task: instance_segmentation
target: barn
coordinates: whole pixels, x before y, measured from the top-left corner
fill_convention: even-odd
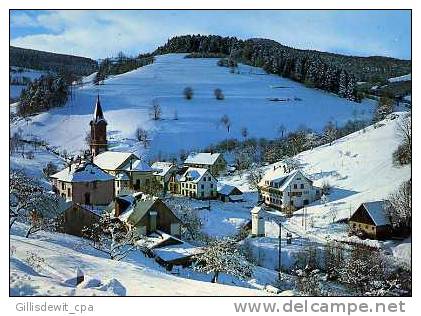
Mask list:
[[[387,202],[383,201],[374,201],[372,202],[366,202],[361,204],[349,219],[350,232],[358,235],[374,239],[385,239],[391,237],[391,225],[389,217],[387,212],[385,208]]]

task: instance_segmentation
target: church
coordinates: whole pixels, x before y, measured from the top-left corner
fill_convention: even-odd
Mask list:
[[[108,150],[107,138],[106,136],[107,122],[104,117],[100,101],[99,95],[98,94],[94,110],[93,118],[90,122],[90,147],[91,153],[93,157],[97,156],[99,154]]]

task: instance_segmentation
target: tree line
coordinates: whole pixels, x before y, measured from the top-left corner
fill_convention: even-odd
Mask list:
[[[165,45],[158,48],[153,54],[176,53],[189,53],[217,55],[222,54],[237,62],[263,68],[267,72],[289,78],[307,85],[337,94],[352,101],[360,101],[363,96],[357,88],[357,81],[373,81],[406,74],[411,72],[411,61],[382,57],[363,57],[347,56],[310,50],[301,50],[285,46],[275,41],[264,39],[256,39],[240,40],[234,37],[224,37],[212,35],[187,35],[172,37]]]

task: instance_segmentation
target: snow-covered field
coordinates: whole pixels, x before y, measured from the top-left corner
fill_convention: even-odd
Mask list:
[[[109,260],[102,253],[91,248],[79,238],[66,235],[41,232],[30,238],[23,237],[24,225],[17,223],[12,230],[11,238],[10,281],[10,292],[11,296],[30,295],[41,295],[45,296],[54,295],[89,295],[115,295],[148,296],[160,295],[173,296],[200,295],[215,296],[223,295],[228,296],[236,295],[243,296],[268,295],[268,292],[241,287],[237,287],[183,278],[172,275],[161,268],[151,259],[145,258],[140,252],[122,261]],[[82,270],[85,275],[85,281],[78,286],[75,286],[76,269]]]
[[[145,149],[133,138],[136,128],[141,127],[149,131],[152,141],[148,150],[150,156],[167,153],[176,154],[182,149],[190,150],[204,147],[209,144],[224,140],[227,136],[241,138],[240,131],[244,126],[248,128],[250,137],[275,137],[279,126],[283,124],[290,132],[302,124],[319,131],[329,120],[336,121],[340,125],[353,118],[371,118],[374,101],[365,101],[360,104],[348,101],[323,91],[307,88],[300,84],[278,76],[265,74],[260,68],[239,65],[240,74],[231,74],[227,68],[216,66],[217,59],[206,59],[184,58],[184,54],[170,54],[157,57],[154,63],[130,72],[107,79],[104,85],[96,86],[86,80],[84,85],[76,88],[73,98],[62,108],[54,109],[33,117],[29,124],[23,121],[14,124],[11,130],[21,127],[25,133],[31,133],[45,139],[52,145],[62,147],[74,152],[84,148],[84,139],[93,110],[96,94],[100,94],[103,107],[108,124],[108,137],[114,150],[123,149],[142,153]],[[157,99],[162,108],[162,120],[154,121],[150,118],[150,105],[153,99]],[[223,114],[228,114],[232,124],[229,136],[225,127],[218,123]],[[182,92],[186,86],[192,87],[194,92],[193,100],[184,100]],[[221,88],[226,98],[221,101],[216,100],[213,93],[216,88]],[[270,101],[269,98],[280,98],[286,101]],[[178,120],[173,119],[177,111]]]

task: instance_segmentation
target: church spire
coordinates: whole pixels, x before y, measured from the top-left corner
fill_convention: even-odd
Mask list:
[[[94,111],[94,117],[93,121],[96,122],[100,121],[101,120],[105,120],[104,117],[100,101],[99,93],[97,96],[97,98]]]

